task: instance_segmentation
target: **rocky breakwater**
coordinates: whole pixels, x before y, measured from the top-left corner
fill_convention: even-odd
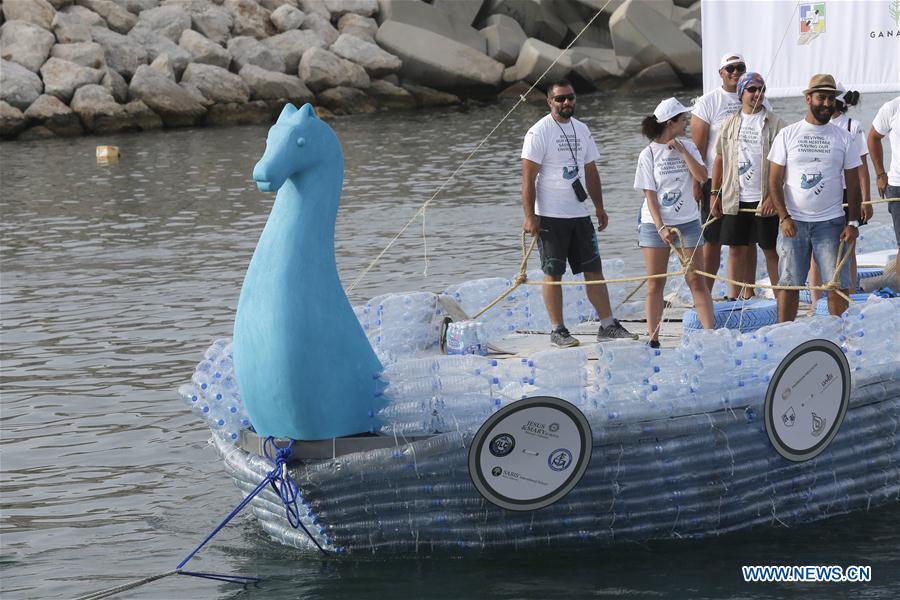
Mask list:
[[[210,124],[264,123],[271,121],[285,102],[313,102],[320,108],[337,114],[455,104],[463,97],[517,96],[533,84],[602,7],[602,13],[542,81],[568,76],[580,90],[679,86],[700,76],[699,1],[667,0],[458,0],[38,0],[2,0],[0,34],[0,137],[21,139]]]

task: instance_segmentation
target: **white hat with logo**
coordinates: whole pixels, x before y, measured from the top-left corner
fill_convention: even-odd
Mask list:
[[[732,52],[727,52],[721,57],[719,69],[721,69],[730,64],[745,63],[744,57],[740,53]]]
[[[664,100],[659,103],[653,113],[658,123],[662,124],[671,119],[679,115],[691,111],[683,105],[675,98],[671,97]]]

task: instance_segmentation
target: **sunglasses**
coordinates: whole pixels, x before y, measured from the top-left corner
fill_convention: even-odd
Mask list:
[[[559,95],[555,96],[551,99],[558,103],[562,103],[567,100],[571,101],[575,101],[576,96],[573,92],[573,94]]]
[[[751,94],[758,93],[764,93],[766,88],[762,87],[754,86],[750,86],[746,88],[745,87],[745,91],[751,93]]]
[[[746,65],[741,63],[736,64],[730,64],[723,67],[726,72],[730,74],[734,73],[736,71],[743,74],[746,70]]]

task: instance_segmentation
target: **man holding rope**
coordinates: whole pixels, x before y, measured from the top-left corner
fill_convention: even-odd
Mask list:
[[[828,295],[829,314],[840,315],[848,306],[847,296],[851,288],[849,261],[858,233],[860,210],[860,190],[857,167],[861,164],[858,148],[851,133],[831,123],[837,87],[833,77],[827,74],[813,75],[805,94],[808,113],[804,119],[786,127],[777,134],[767,157],[770,163],[769,192],[779,216],[780,230],[777,244],[779,259],[779,285],[797,288],[776,290],[779,323],[796,319],[799,301],[799,288],[805,285],[811,254],[817,264],[825,281],[837,283],[842,295],[831,289]],[[846,181],[849,218],[847,222],[843,210],[843,187],[841,171]]]
[[[888,211],[891,216],[897,245],[900,250],[900,199],[900,165],[900,95],[880,107],[868,136],[868,149],[876,174],[876,187],[881,198],[893,199],[888,205]],[[892,278],[887,271],[878,282],[890,287],[896,291],[900,291],[900,251],[895,260],[895,271]],[[881,139],[889,135],[891,158],[889,171],[884,168],[884,152]]]
[[[525,216],[523,226],[525,232],[537,237],[544,280],[552,285],[543,285],[543,299],[552,326],[551,345],[562,348],[578,346],[580,342],[569,333],[564,324],[562,287],[553,283],[561,281],[568,262],[574,275],[583,272],[587,282],[603,279],[602,264],[597,237],[586,201],[590,196],[599,224],[597,231],[604,231],[609,221],[603,205],[601,182],[595,161],[599,156],[593,137],[585,124],[574,118],[576,96],[572,85],[565,79],[549,86],[547,102],[551,112],[530,128],[525,137],[522,152],[522,198]],[[629,332],[613,317],[606,284],[586,285],[586,293],[601,321],[597,339],[638,338]]]

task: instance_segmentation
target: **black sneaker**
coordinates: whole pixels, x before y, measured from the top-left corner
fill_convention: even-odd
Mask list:
[[[598,331],[597,338],[598,341],[602,341],[612,339],[631,339],[636,340],[639,336],[631,333],[623,327],[617,319],[614,319],[612,324],[607,327],[600,326]]]
[[[649,342],[649,344],[650,348],[655,349],[659,349],[660,347],[660,343],[658,340],[652,339]]]
[[[558,348],[569,348],[578,346],[580,344],[579,340],[573,337],[565,327],[560,327],[560,328],[551,332],[550,337],[552,345]]]

